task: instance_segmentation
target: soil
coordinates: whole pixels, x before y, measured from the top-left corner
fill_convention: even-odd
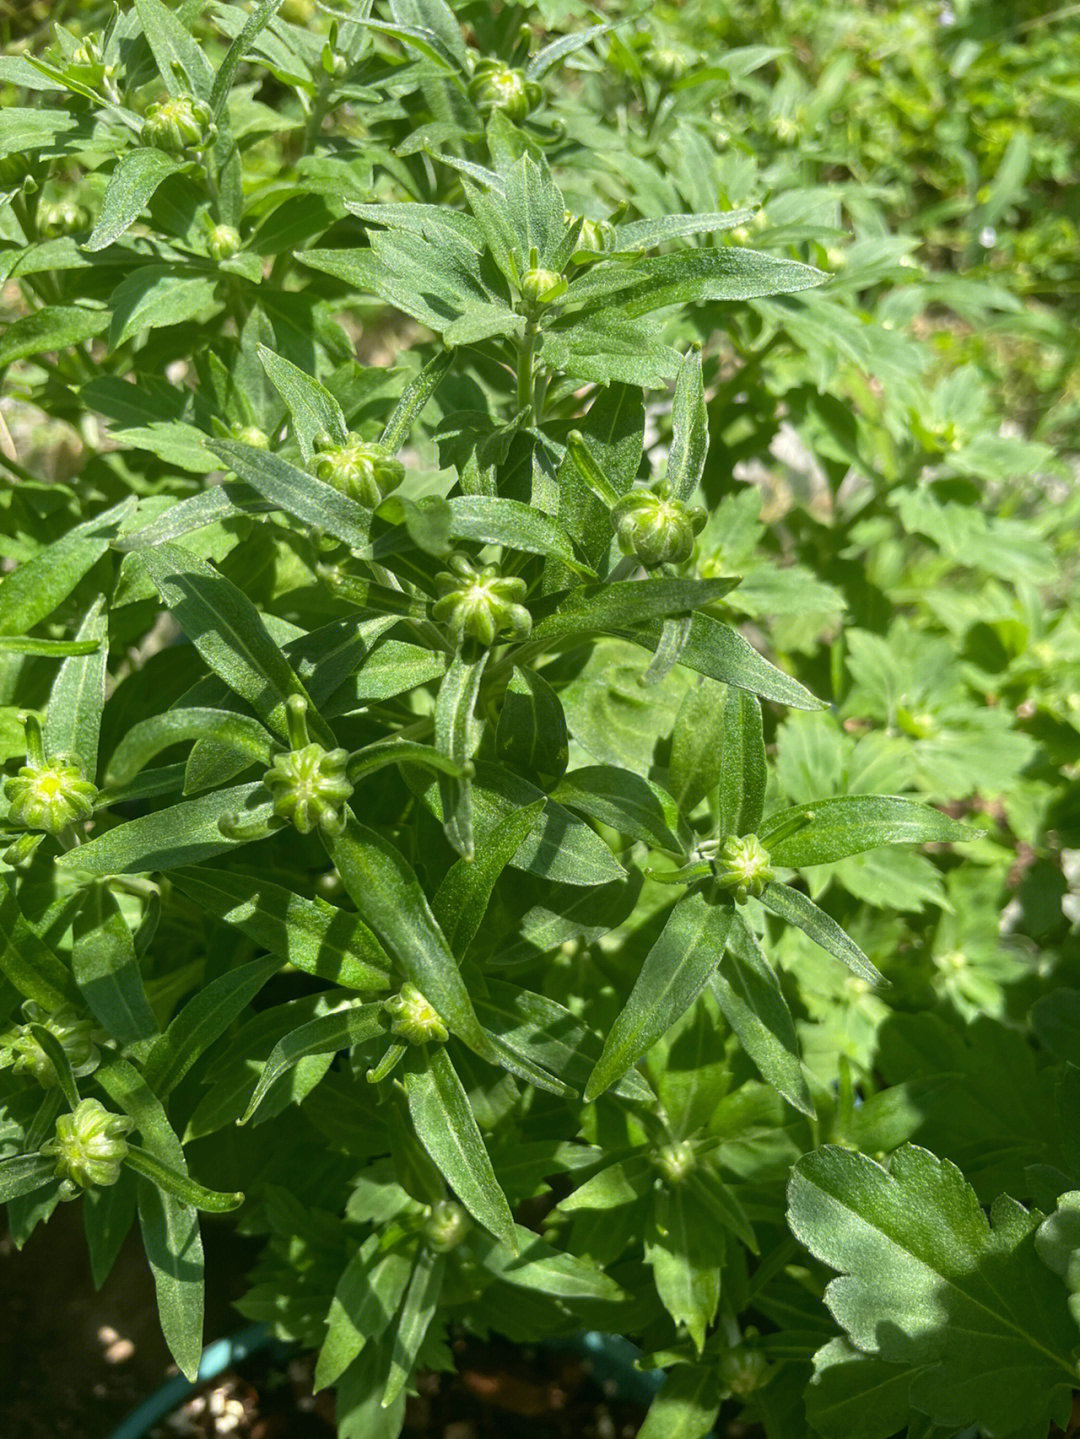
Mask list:
[[[106,1439],[127,1413],[176,1372],[159,1333],[152,1280],[136,1233],[130,1236],[103,1288],[94,1293],[78,1204],[61,1206],[18,1254],[8,1237],[0,1237],[0,1434],[7,1439]],[[404,1439],[526,1439],[633,1439],[643,1418],[641,1407],[613,1400],[591,1379],[587,1362],[570,1353],[521,1350],[502,1342],[461,1340],[454,1345],[458,1368],[454,1375],[421,1375],[419,1395],[409,1399]],[[158,1439],[334,1439],[333,1395],[311,1395],[312,1358],[279,1349],[259,1352],[205,1386],[152,1432]],[[209,1340],[245,1327],[230,1305],[240,1294],[257,1245],[240,1240],[228,1224],[203,1223],[208,1281],[206,1335]]]

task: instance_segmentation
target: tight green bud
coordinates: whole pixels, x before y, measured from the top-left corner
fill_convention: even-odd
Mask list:
[[[677,1186],[682,1184],[696,1164],[696,1160],[693,1147],[685,1141],[678,1141],[664,1146],[657,1151],[653,1158],[654,1165],[669,1186]]]
[[[114,1185],[119,1180],[122,1163],[129,1151],[125,1137],[134,1127],[135,1121],[130,1117],[111,1113],[96,1099],[83,1099],[73,1113],[58,1116],[54,1138],[42,1146],[41,1152],[56,1159],[55,1175],[64,1180],[70,1198],[79,1189]]]
[[[646,52],[645,63],[652,74],[664,82],[672,83],[682,78],[687,72],[688,62],[685,56],[679,52],[667,47],[655,47]]]
[[[269,449],[269,436],[258,426],[237,424],[232,427],[232,436],[237,442],[261,449]]]
[[[203,149],[216,137],[216,127],[209,106],[202,100],[186,95],[179,95],[151,105],[147,111],[141,135],[142,143],[172,154]]]
[[[536,306],[548,306],[567,290],[567,283],[559,273],[540,267],[529,267],[523,275],[520,284],[520,293],[528,304]]]
[[[27,737],[28,763],[4,783],[4,793],[9,802],[8,823],[13,827],[29,830],[39,830],[55,837],[61,835],[73,824],[90,818],[98,792],[96,786],[88,780],[74,757],[58,756],[51,760],[45,758],[40,727],[36,715],[23,715]]]
[[[477,566],[465,555],[456,553],[449,558],[450,572],[441,572],[435,577],[441,596],[432,606],[432,617],[446,624],[448,630],[460,643],[467,638],[486,646],[492,645],[500,634],[509,633],[516,639],[526,638],[532,629],[531,616],[522,602],[526,594],[526,583],[518,577],[502,577],[494,565]]]
[[[743,905],[749,896],[759,897],[774,877],[769,854],[755,834],[742,837],[729,836],[721,846],[713,863],[716,882],[720,887],[731,891],[736,902]]]
[[[219,223],[210,229],[207,239],[207,249],[211,258],[219,262],[233,258],[238,252],[241,246],[241,236],[234,226]]]
[[[84,205],[70,199],[60,201],[41,208],[38,217],[38,233],[43,238],[57,238],[79,232],[90,227],[90,214]]]
[[[430,1212],[424,1223],[424,1235],[429,1247],[437,1253],[448,1253],[458,1246],[470,1231],[471,1223],[468,1215],[461,1205],[451,1200],[441,1200],[431,1206]]]
[[[486,59],[480,62],[469,85],[469,96],[481,114],[486,116],[497,110],[516,123],[521,123],[542,101],[542,89],[536,82],[528,80],[523,71],[512,68],[497,60]]]
[[[625,554],[632,555],[647,569],[667,563],[682,563],[691,557],[696,536],[706,523],[707,513],[699,507],[690,507],[678,500],[669,497],[666,485],[660,484],[652,489],[632,491],[612,507],[611,518],[620,548]]]
[[[449,1036],[449,1031],[437,1012],[416,986],[407,982],[396,995],[384,1001],[384,1010],[389,1018],[391,1034],[411,1044],[445,1043]]]
[[[91,1072],[99,1061],[99,1051],[94,1042],[96,1027],[93,1019],[81,1016],[71,1005],[50,1013],[35,1002],[29,1001],[22,1006],[25,1024],[17,1026],[0,1038],[0,1070],[10,1066],[13,1075],[26,1074],[33,1077],[43,1088],[53,1088],[59,1081],[52,1062],[31,1031],[30,1025],[39,1025],[49,1030],[60,1044],[68,1059],[73,1074],[77,1077]]]
[[[399,486],[405,474],[404,466],[386,447],[376,442],[367,442],[351,434],[343,445],[321,444],[315,462],[317,476],[368,509],[374,509],[384,497]]]
[[[344,808],[352,794],[354,788],[347,775],[348,752],[343,749],[325,750],[319,743],[309,743],[303,747],[278,754],[264,776],[264,782],[272,794],[274,816],[289,821],[301,834],[310,834],[317,828],[328,834],[339,834],[345,826]]]

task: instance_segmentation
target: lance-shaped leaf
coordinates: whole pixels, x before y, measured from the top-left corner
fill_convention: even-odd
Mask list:
[[[324,531],[354,549],[366,550],[370,539],[371,513],[334,487],[300,469],[278,456],[261,449],[233,441],[214,439],[206,444],[221,460],[266,501],[318,531]]]
[[[568,1301],[591,1301],[615,1303],[628,1297],[620,1285],[596,1265],[576,1256],[555,1249],[532,1231],[516,1224],[517,1253],[505,1243],[482,1234],[473,1241],[481,1256],[481,1262],[487,1271],[506,1284]]]
[[[391,961],[383,946],[357,915],[319,900],[306,899],[257,875],[207,868],[177,869],[170,874],[171,882],[206,912],[239,929],[261,947],[300,970],[342,987],[364,991],[389,989]]]
[[[409,1284],[394,1331],[390,1365],[381,1404],[383,1410],[389,1409],[399,1398],[412,1375],[424,1339],[437,1310],[446,1270],[446,1258],[427,1248],[421,1248],[417,1254]],[[395,1425],[388,1432],[399,1426]]]
[[[591,576],[593,572],[578,560],[568,536],[557,522],[534,508],[519,501],[495,496],[455,496],[449,500],[451,532],[456,537],[484,544],[497,544],[509,549],[545,556],[555,556],[576,573]]]
[[[910,1404],[949,1432],[971,1424],[989,1433],[1041,1439],[1053,1422],[1065,1427],[1077,1374],[1073,1345],[1075,1334],[1061,1281],[1042,1265],[1034,1248],[1038,1218],[1007,1197],[993,1204],[990,1219],[957,1167],[921,1148],[905,1145],[892,1156],[887,1170],[866,1156],[829,1145],[797,1161],[789,1187],[789,1222],[797,1238],[819,1259],[842,1274],[826,1288],[827,1305],[856,1348],[880,1359],[912,1366]]]
[[[48,1058],[55,1072],[57,1083],[65,1101],[73,1112],[77,1108],[80,1098],[68,1055],[57,1036],[45,1025],[30,1023],[29,1029],[38,1045]],[[31,1140],[33,1131],[39,1129],[36,1115],[35,1122],[27,1133],[28,1144]],[[48,1131],[39,1137],[34,1135],[38,1142],[29,1146],[39,1148]]]
[[[61,658],[94,654],[100,647],[96,641],[58,640],[21,635],[0,635],[0,654],[7,653],[32,655],[50,658]]]
[[[219,977],[203,987],[187,1002],[148,1051],[143,1066],[144,1078],[160,1099],[164,1099],[176,1086],[196,1061],[242,1012],[281,965],[274,959],[257,959]]]
[[[101,882],[89,886],[74,920],[72,952],[72,967],[75,980],[90,1010],[113,1038],[123,1044],[138,1042],[156,1035],[158,1026],[146,996],[131,933],[112,892]]]
[[[766,1080],[795,1108],[814,1118],[815,1111],[802,1067],[795,1025],[778,979],[756,940],[738,915],[730,935],[724,960],[712,977],[712,988],[724,1016],[746,1053]]]
[[[257,353],[262,366],[288,408],[293,422],[293,431],[305,463],[310,461],[315,451],[315,445],[321,438],[343,446],[348,439],[348,429],[339,403],[321,383],[265,345],[258,345]]]
[[[214,79],[214,72],[207,57],[179,16],[160,0],[135,0],[135,7],[144,34],[169,95],[180,95],[186,90],[205,101],[210,100]]]
[[[719,795],[720,807],[718,838],[751,834],[757,830],[763,811],[767,776],[761,709],[757,698],[749,692],[728,686],[724,695],[721,716],[721,743]]]
[[[120,238],[139,217],[159,186],[168,178],[185,168],[185,162],[153,147],[131,149],[121,155],[110,177],[97,222],[83,248],[92,252],[103,250]]]
[[[77,998],[77,992],[70,972],[23,915],[18,899],[13,874],[0,872],[0,973],[21,995],[36,1002],[49,1012],[59,1009],[67,999]]]
[[[718,786],[721,777],[724,734],[724,698],[726,691],[714,681],[701,677],[685,694],[672,729],[668,787],[681,812],[689,816],[704,798]]]
[[[434,716],[435,743],[439,751],[457,767],[461,778],[440,775],[438,780],[442,802],[444,830],[452,846],[466,859],[472,859],[474,852],[471,781],[468,774],[479,737],[480,724],[475,715],[481,682],[489,651],[483,649],[479,654],[466,657],[463,651],[456,653],[439,687]]]
[[[104,597],[100,597],[89,610],[78,631],[78,640],[92,643],[94,647],[89,653],[69,658],[62,664],[51,690],[43,728],[44,742],[48,755],[76,755],[86,775],[91,778],[96,775],[99,731],[105,699],[106,672],[108,656],[108,616]]]
[[[614,305],[633,318],[670,306],[707,300],[736,301],[800,291],[820,285],[828,278],[823,272],[804,264],[737,247],[727,246],[717,248],[682,250],[659,256],[646,256],[636,260],[631,271],[634,281],[630,287],[588,302],[579,313],[591,314]]]
[[[34,1153],[18,1155],[0,1160],[0,1203],[6,1204],[41,1189],[53,1179],[55,1174],[55,1161],[49,1156]]]
[[[8,324],[0,341],[0,370],[18,360],[32,357],[47,352],[79,345],[98,334],[108,326],[110,318],[109,311],[88,309],[80,306],[44,306]]]
[[[576,769],[565,775],[553,792],[553,798],[570,808],[658,849],[681,856],[683,852],[680,842],[669,826],[677,821],[672,801],[660,788],[630,771],[611,765],[594,765]]]
[[[773,882],[767,884],[760,898],[763,905],[780,918],[797,926],[821,947],[848,966],[855,974],[872,984],[883,985],[888,983],[859,947],[835,920],[800,891],[786,884]]]
[[[21,635],[46,618],[62,603],[91,568],[106,552],[109,546],[108,534],[88,534],[85,526],[80,526],[31,557],[0,582],[0,633]]]
[[[359,1248],[342,1272],[326,1317],[327,1333],[319,1353],[314,1380],[315,1392],[335,1382],[360,1354],[369,1340],[389,1331],[408,1284],[412,1269],[412,1255],[398,1251],[380,1254],[378,1234],[371,1234]]]
[[[654,1195],[651,1217],[645,1238],[645,1257],[652,1268],[660,1300],[677,1325],[685,1325],[699,1354],[704,1344],[706,1330],[715,1318],[720,1296],[720,1269],[718,1261],[722,1254],[723,1238],[717,1235],[715,1222],[683,1185],[659,1187]]]
[[[245,838],[225,838],[217,824],[226,813],[240,814],[245,824],[270,823],[273,809],[262,783],[249,783],[210,793],[127,822],[60,856],[56,862],[67,871],[103,876],[125,873],[144,873],[169,869],[175,866],[197,864],[249,841]]]
[[[459,859],[446,874],[431,903],[432,911],[453,953],[460,959],[464,958],[481,924],[496,882],[531,831],[544,809],[545,802],[542,798],[529,805],[512,810],[499,820],[478,845],[471,860]]]
[[[228,1212],[239,1207],[245,1198],[242,1192],[225,1192],[211,1190],[197,1183],[185,1174],[177,1173],[150,1153],[135,1145],[130,1144],[124,1162],[129,1169],[147,1180],[164,1194],[193,1209],[216,1213]]]
[[[503,981],[488,979],[485,996],[477,999],[477,1012],[485,1026],[500,1039],[552,1073],[562,1076],[579,1090],[584,1088],[601,1048],[598,1038],[576,1015],[554,1000]],[[628,1099],[648,1103],[654,1098],[648,1083],[637,1070],[630,1070],[612,1086],[614,1092]]]
[[[169,609],[196,646],[208,665],[235,693],[248,702],[263,721],[288,742],[287,701],[293,694],[310,701],[302,684],[278,646],[273,642],[253,601],[214,568],[182,548],[168,543],[140,552],[139,557]],[[332,746],[334,738],[312,707],[308,713],[313,737]]]
[[[269,1057],[241,1120],[242,1124],[249,1121],[274,1083],[303,1059],[311,1055],[330,1054],[377,1037],[386,1031],[382,1004],[351,1001],[348,1005],[315,1019],[284,1036],[275,1046]]]
[[[371,927],[410,981],[419,989],[453,1033],[481,1054],[489,1047],[474,1013],[472,1002],[451,950],[435,920],[419,881],[401,853],[379,834],[361,825],[350,816],[344,834],[326,838],[328,852],[362,919]]]
[[[613,1024],[585,1092],[586,1102],[595,1099],[621,1077],[698,998],[723,956],[734,917],[733,907],[704,890],[695,890],[677,901],[660,935],[646,957],[627,1002]]]
[[[556,784],[565,772],[568,760],[568,735],[565,715],[557,695],[548,683],[535,670],[519,667],[514,670],[503,697],[496,735],[496,751],[501,760],[528,777],[537,779],[544,786]]]
[[[413,426],[454,361],[453,351],[443,350],[427,363],[415,380],[404,391],[383,431],[380,442],[393,453],[397,452],[407,440]]]
[[[715,233],[740,226],[753,217],[754,212],[748,209],[703,214],[672,214],[620,224],[616,228],[616,251],[648,249],[668,240],[694,234]]]
[[[706,1439],[713,1430],[721,1405],[720,1393],[721,1381],[715,1361],[698,1365],[682,1364],[668,1371],[663,1384],[650,1405],[645,1421],[639,1432],[638,1439]]]
[[[515,1225],[507,1200],[498,1182],[467,1095],[444,1046],[435,1044],[406,1056],[405,1084],[410,1114],[416,1134],[458,1198],[480,1224],[512,1247],[516,1247]]]
[[[972,829],[937,810],[906,797],[882,795],[848,795],[797,806],[769,817],[758,834],[774,862],[792,869],[833,862],[881,846],[906,843],[960,842],[977,838],[983,831]],[[771,844],[768,837],[775,833],[779,837]]]
[[[801,684],[767,661],[734,629],[708,615],[694,613],[689,635],[679,657],[680,664],[703,675],[795,709],[815,710],[827,707]],[[613,627],[609,632],[655,651],[662,635],[662,624],[653,619],[634,629]],[[736,581],[727,582],[730,588]]]
[[[533,631],[532,641],[552,642],[566,637],[599,633],[628,634],[633,628],[672,614],[689,612],[723,597],[739,582],[734,578],[703,580],[652,578],[638,581],[619,581],[603,585],[585,585],[560,597],[554,612],[539,620]]]
[[[246,757],[249,762],[268,766],[278,745],[262,724],[250,716],[202,707],[172,709],[138,722],[126,732],[109,761],[108,781],[115,786],[125,785],[154,757],[172,746],[186,741],[211,739]]]
[[[281,5],[283,0],[265,0],[253,11],[231,44],[214,77],[210,98],[210,105],[215,121],[219,120],[224,109],[236,70],[253,42],[274,17]]]
[[[113,548],[123,552],[148,548],[177,539],[224,520],[245,514],[264,514],[278,507],[259,495],[247,485],[227,481],[176,503],[144,525],[124,532],[113,541]]]
[[[708,422],[704,394],[700,345],[696,345],[686,355],[677,378],[672,409],[672,442],[665,479],[674,498],[685,502],[691,498],[700,481],[709,445]]]

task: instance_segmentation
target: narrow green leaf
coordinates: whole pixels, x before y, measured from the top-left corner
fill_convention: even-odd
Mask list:
[[[410,1114],[416,1134],[458,1198],[480,1224],[512,1247],[516,1247],[515,1227],[509,1204],[497,1180],[467,1095],[443,1045],[427,1045],[406,1057],[405,1084]]]
[[[266,950],[300,970],[341,987],[364,991],[389,989],[391,960],[373,933],[356,914],[334,907],[324,901],[306,899],[256,875],[218,869],[181,868],[170,873],[171,882],[206,912],[235,927]]]
[[[201,653],[207,664],[233,691],[248,702],[263,721],[288,742],[286,703],[292,694],[308,699],[305,689],[281,651],[272,640],[253,601],[214,568],[181,547],[166,543],[138,553],[163,601]],[[333,745],[333,737],[312,707],[308,719],[315,737]]]
[[[704,466],[709,444],[708,422],[704,394],[700,345],[687,352],[677,377],[672,410],[672,424],[673,436],[666,476],[672,495],[677,500],[688,501],[697,489]]]
[[[215,75],[209,101],[215,121],[219,120],[225,108],[229,93],[237,68],[254,41],[274,17],[284,0],[263,0],[259,7],[251,13],[243,27],[232,42]]]
[[[881,846],[906,843],[961,842],[977,838],[981,833],[924,804],[905,797],[882,795],[849,795],[808,803],[773,815],[761,828],[759,836],[776,863],[792,869],[833,862]],[[766,836],[776,833],[781,836],[771,846]],[[789,829],[793,820],[806,819],[796,829]]]
[[[44,306],[9,323],[0,337],[0,370],[17,360],[29,358],[48,352],[60,352],[89,340],[107,328],[110,317],[108,311],[87,309],[77,306]]]
[[[511,811],[498,821],[477,846],[472,860],[459,859],[446,874],[432,901],[432,910],[451,950],[459,959],[463,959],[480,927],[496,882],[532,829],[544,809],[545,802],[542,798],[529,805]]]
[[[146,996],[131,933],[112,892],[101,882],[88,887],[74,921],[72,952],[72,967],[75,980],[90,1010],[113,1038],[122,1044],[135,1043],[157,1034],[158,1026]]]
[[[258,763],[268,766],[277,746],[265,728],[253,717],[214,709],[196,707],[171,709],[138,722],[127,731],[111,757],[108,768],[108,783],[113,786],[126,785],[152,759],[165,750],[179,743],[212,739],[247,757],[247,763]]]
[[[154,1280],[160,1326],[171,1354],[185,1377],[193,1384],[196,1380],[202,1353],[205,1295],[203,1250],[196,1211],[171,1194],[144,1179],[138,1185],[137,1204],[144,1249]]]
[[[432,914],[426,897],[411,867],[397,849],[376,832],[360,825],[351,816],[343,834],[325,840],[331,858],[362,919],[369,924],[409,979],[431,1003],[450,1030],[480,1054],[488,1047],[475,1015],[469,994],[451,951]]]
[[[653,1400],[637,1439],[705,1439],[712,1431],[720,1409],[719,1378],[715,1364],[701,1365],[680,1365],[668,1371],[663,1386]]]
[[[136,1209],[136,1186],[133,1175],[122,1172],[116,1184],[87,1191],[83,1196],[83,1220],[90,1260],[92,1279],[95,1290],[99,1290],[109,1275],[133,1223]]]
[[[681,813],[690,816],[704,798],[717,788],[721,778],[724,731],[724,689],[715,681],[702,677],[687,690],[679,709],[672,730],[668,785]]]
[[[165,1165],[152,1154],[136,1145],[129,1145],[124,1162],[129,1169],[147,1180],[163,1193],[194,1209],[215,1213],[227,1212],[238,1208],[245,1200],[241,1192],[223,1192],[210,1190]]]
[[[714,901],[704,890],[697,890],[680,899],[671,912],[663,930],[645,960],[627,1002],[613,1024],[584,1094],[587,1102],[594,1100],[623,1075],[699,997],[723,956],[734,917],[732,906]]]
[[[734,246],[682,250],[660,256],[645,256],[635,261],[632,271],[634,282],[630,287],[587,303],[579,313],[591,314],[614,305],[635,318],[669,306],[710,300],[731,302],[801,291],[823,284],[828,276],[811,266]]]
[[[785,884],[773,882],[767,885],[761,897],[761,903],[778,917],[797,926],[816,943],[847,965],[855,974],[875,985],[883,985],[888,983],[859,947],[834,920],[801,892]]]
[[[626,1298],[626,1292],[598,1266],[574,1255],[557,1250],[529,1229],[515,1225],[516,1252],[507,1244],[484,1236],[476,1241],[481,1251],[481,1264],[502,1283],[567,1301],[589,1301],[616,1303]]]
[[[380,442],[394,454],[406,443],[412,428],[453,363],[454,357],[452,350],[444,350],[427,363],[417,377],[404,391],[382,433]]]
[[[36,1002],[49,1012],[55,1011],[77,994],[71,975],[62,962],[32,927],[20,910],[13,874],[0,872],[0,972],[21,995]]]
[[[226,838],[218,827],[218,821],[225,813],[240,813],[246,821],[270,820],[273,810],[261,783],[249,783],[210,793],[133,819],[58,857],[56,863],[65,871],[104,876],[123,873],[146,873],[199,862],[225,852],[247,841]]]
[[[159,72],[170,95],[182,94],[185,89],[204,101],[210,100],[214,79],[214,73],[209,61],[177,14],[159,0],[135,0],[135,8]]]
[[[584,585],[560,597],[558,607],[535,626],[531,642],[548,642],[591,633],[611,633],[630,638],[634,627],[677,613],[689,612],[723,597],[739,582],[733,578],[703,580],[652,578],[595,585]]]
[[[258,494],[278,508],[309,526],[325,532],[354,549],[367,551],[371,527],[371,513],[332,486],[267,451],[231,441],[212,440],[207,442],[210,449]]]
[[[669,827],[671,804],[670,798],[666,808],[660,797],[664,792],[631,771],[610,765],[593,765],[574,770],[566,775],[553,792],[552,797],[563,804],[655,848],[681,856],[683,851],[679,840]]]
[[[794,1022],[778,979],[760,947],[740,916],[732,927],[724,959],[712,978],[712,988],[724,1016],[746,1053],[766,1080],[795,1108],[813,1118],[815,1110],[802,1067]]]
[[[166,1098],[207,1048],[221,1036],[280,967],[276,959],[257,959],[219,977],[198,991],[183,1007],[151,1047],[142,1065],[145,1081],[161,1099]]]
[[[647,249],[669,240],[689,235],[719,232],[740,226],[753,217],[755,212],[751,208],[704,214],[672,214],[625,223],[616,227],[616,251]]]
[[[61,658],[94,654],[100,648],[96,641],[68,641],[26,636],[0,635],[0,653],[26,654],[48,658]]]
[[[44,1025],[32,1023],[29,1028],[32,1035],[51,1063],[57,1078],[57,1082],[67,1104],[72,1111],[77,1108],[80,1098],[68,1056],[56,1035]]]
[[[47,617],[62,603],[109,547],[108,539],[72,532],[43,549],[12,572],[0,584],[0,634],[22,634]]]
[[[424,1338],[437,1311],[446,1269],[446,1258],[427,1248],[421,1248],[417,1253],[411,1278],[393,1334],[391,1358],[381,1405],[384,1411],[396,1403],[412,1375]]]
[[[479,739],[480,724],[475,715],[480,686],[489,651],[484,649],[479,655],[466,658],[462,650],[456,653],[440,685],[435,707],[434,724],[436,747],[463,773],[469,767]],[[474,853],[470,778],[439,775],[439,785],[442,798],[444,830],[450,843],[461,856],[471,860]]]
[[[386,1032],[383,1006],[380,1002],[372,1003],[349,1001],[347,1005],[315,1019],[286,1035],[276,1044],[266,1063],[240,1123],[249,1121],[274,1083],[303,1059],[311,1055],[334,1053],[377,1037]]]
[[[38,1154],[22,1154],[0,1160],[0,1203],[7,1203],[41,1189],[53,1179],[55,1172],[55,1162],[51,1157]]]
[[[757,697],[747,691],[728,686],[724,694],[721,718],[720,786],[719,791],[720,807],[718,837],[741,836],[756,832],[763,811],[767,774],[761,710]]]
[[[102,712],[104,707],[108,651],[108,616],[104,597],[100,597],[88,611],[78,632],[78,640],[94,646],[87,654],[66,659],[60,668],[51,690],[43,728],[44,742],[48,755],[75,755],[87,775],[92,779],[97,773],[98,743]]]
[[[535,779],[545,788],[558,783],[567,768],[569,745],[566,718],[557,694],[542,676],[530,668],[515,667],[503,696],[496,736],[496,752],[501,760],[530,779]]]
[[[314,1380],[315,1392],[335,1382],[360,1354],[370,1339],[389,1332],[409,1281],[412,1269],[412,1254],[398,1251],[379,1254],[378,1234],[371,1234],[343,1270],[326,1317],[327,1333],[319,1353]]]
[[[119,239],[139,217],[158,188],[164,181],[184,168],[184,162],[153,147],[130,149],[121,155],[110,177],[97,221],[83,248],[91,252],[101,251]]]
[[[698,1353],[702,1350],[707,1329],[714,1320],[720,1299],[720,1271],[716,1259],[717,1246],[712,1219],[708,1217],[707,1234],[700,1233],[706,1217],[683,1185],[661,1186],[655,1191],[649,1227],[645,1239],[646,1260],[652,1268],[661,1301],[676,1325],[685,1325]]]
[[[335,398],[321,383],[265,345],[258,345],[257,352],[260,363],[288,408],[293,422],[293,431],[305,463],[312,459],[317,441],[324,439],[343,446],[348,438],[348,429],[340,406]]]
[[[497,544],[509,549],[545,556],[555,556],[576,573],[591,576],[593,572],[579,561],[568,537],[557,522],[533,507],[512,499],[490,496],[454,496],[449,501],[452,535],[483,544]]]

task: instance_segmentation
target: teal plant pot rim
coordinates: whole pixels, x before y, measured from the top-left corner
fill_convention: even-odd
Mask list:
[[[132,1411],[111,1434],[110,1439],[144,1439],[154,1425],[187,1399],[199,1387],[249,1356],[278,1342],[269,1327],[259,1324],[214,1342],[204,1349],[195,1383],[181,1376],[170,1379]],[[663,1381],[663,1371],[643,1371],[635,1367],[642,1351],[622,1336],[589,1330],[580,1335],[542,1347],[570,1350],[589,1360],[596,1380],[603,1386],[613,1385],[619,1397],[648,1406]]]

